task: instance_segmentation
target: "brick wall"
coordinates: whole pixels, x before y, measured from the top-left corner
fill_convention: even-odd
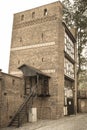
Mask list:
[[[24,84],[22,79],[17,77],[13,76],[3,73],[2,74],[2,78],[0,80],[0,102],[1,100],[0,107],[0,124],[3,128],[3,126],[7,126],[8,124],[11,120],[14,115],[18,109],[19,107],[22,103],[24,99],[23,97],[24,93]]]
[[[34,67],[40,70],[41,70],[51,76],[51,78],[49,82],[49,90],[51,97],[43,99],[44,98],[39,98],[37,99],[35,105],[41,112],[44,108],[45,118],[47,118],[51,116],[46,114],[46,111],[50,111],[48,112],[51,113],[53,119],[55,119],[63,115],[64,94],[64,29],[62,23],[62,6],[60,2],[56,2],[51,4],[50,4],[40,7],[22,12],[15,14],[14,17],[13,27],[12,36],[11,51],[10,56],[9,73],[14,74],[16,75],[20,73],[17,68],[23,64],[26,64]],[[38,117],[43,118],[44,118],[42,113],[38,113]],[[44,15],[44,11],[47,11],[47,14]],[[32,17],[32,12],[34,16]]]

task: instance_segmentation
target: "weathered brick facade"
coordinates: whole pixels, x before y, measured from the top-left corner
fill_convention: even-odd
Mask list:
[[[64,101],[69,98],[71,98],[72,99],[74,103],[73,107],[74,111],[75,114],[76,110],[76,60],[76,50],[75,39],[74,37],[67,27],[62,21],[62,14],[63,8],[61,3],[60,2],[56,2],[51,4],[46,5],[33,9],[18,13],[14,15],[13,29],[12,34],[12,39],[10,56],[9,71],[10,74],[15,75],[20,77],[23,75],[21,71],[18,70],[18,66],[19,67],[24,64],[35,67],[51,77],[49,80],[49,91],[50,97],[36,97],[32,106],[37,108],[37,112],[38,118],[45,119],[56,119],[64,115],[67,115],[68,113],[65,114],[65,109],[67,108],[68,110],[68,104]],[[69,51],[66,50],[68,45],[65,45],[65,37],[69,36],[70,45],[68,46],[72,46],[73,50],[69,48]],[[17,90],[23,93],[24,89],[24,88],[19,87],[15,88],[14,87],[12,91],[18,89],[20,90]],[[71,100],[67,103],[71,104]],[[66,32],[67,36],[64,36]],[[68,64],[68,68],[67,70],[67,66]],[[22,87],[23,85],[21,81]],[[16,96],[20,96],[20,94],[19,95]],[[11,103],[10,100],[9,103]],[[70,94],[71,91],[71,96]]]
[[[24,97],[24,85],[23,81],[24,83],[23,79],[13,76],[0,72],[0,127],[7,126],[9,122],[10,122],[12,118],[15,114],[19,107],[23,102],[24,99],[23,95]]]
[[[9,73],[13,74],[17,74],[19,72],[17,69],[20,65],[25,64],[32,66],[50,75],[51,77],[49,85],[49,92],[51,96],[50,98],[40,100],[41,103],[42,101],[42,107],[47,107],[43,110],[52,114],[52,118],[60,117],[58,116],[63,115],[64,95],[63,90],[64,92],[64,28],[62,24],[62,6],[60,2],[55,2],[55,3],[47,5],[34,9],[15,14],[14,17],[13,29],[12,36],[12,42],[10,59],[9,72]],[[35,13],[34,18],[32,18],[32,15],[34,11]],[[44,14],[46,9],[47,13],[46,11],[47,14]],[[40,103],[38,106],[41,107]],[[46,113],[45,116],[47,115]],[[23,16],[23,20],[22,18]]]

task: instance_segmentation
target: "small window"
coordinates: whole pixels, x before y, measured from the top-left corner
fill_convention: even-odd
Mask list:
[[[42,63],[44,60],[44,58],[42,58]]]
[[[20,60],[18,60],[18,64],[20,64]]]
[[[41,36],[41,37],[43,41],[43,32]]]
[[[47,16],[48,12],[47,13],[47,9],[44,9],[44,16]]]
[[[12,85],[15,85],[15,80],[13,78],[12,83]]]
[[[32,18],[35,18],[35,12],[32,12]]]
[[[19,38],[20,42],[22,42],[22,37]]]
[[[24,19],[24,15],[21,15],[21,21],[25,20]]]
[[[4,96],[8,95],[7,94],[7,92],[4,92]]]

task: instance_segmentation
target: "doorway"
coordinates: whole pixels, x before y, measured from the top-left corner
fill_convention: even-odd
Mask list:
[[[74,113],[74,102],[73,98],[67,98],[67,114],[69,115],[73,115]]]

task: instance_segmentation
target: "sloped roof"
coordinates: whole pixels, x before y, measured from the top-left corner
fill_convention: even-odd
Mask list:
[[[37,74],[40,75],[50,78],[51,77],[41,71],[31,66],[24,64],[19,67],[17,68],[19,69],[23,72],[24,76],[36,76]]]

